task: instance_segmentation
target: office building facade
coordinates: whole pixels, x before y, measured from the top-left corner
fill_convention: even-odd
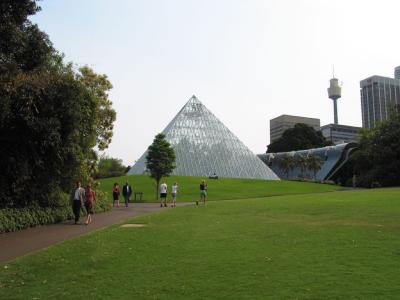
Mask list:
[[[284,131],[290,128],[292,128],[298,123],[303,123],[314,128],[316,130],[320,130],[320,120],[316,118],[312,118],[296,116],[288,115],[282,115],[280,116],[270,120],[270,142],[272,142],[276,140],[281,137]]]
[[[372,76],[361,81],[360,84],[361,104],[362,114],[362,124],[363,128],[374,128],[379,121],[385,120],[388,116],[390,105],[394,103],[400,104],[400,67],[395,68],[395,76],[399,78],[399,79],[379,76]]]
[[[336,124],[328,124],[321,127],[321,130],[324,137],[336,145],[345,143],[358,142],[359,142],[360,139],[359,132],[361,129],[360,127]]]

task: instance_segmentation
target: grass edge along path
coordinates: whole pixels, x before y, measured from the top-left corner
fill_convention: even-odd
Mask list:
[[[135,299],[271,299],[395,299],[400,293],[400,227],[398,219],[400,212],[400,188],[392,189],[362,190],[319,194],[293,195],[256,199],[211,202],[205,207],[188,206],[139,217],[125,222],[147,224],[142,228],[122,228],[118,225],[59,244],[44,251],[18,259],[8,265],[1,264],[0,283],[0,299],[54,299],[58,298]]]

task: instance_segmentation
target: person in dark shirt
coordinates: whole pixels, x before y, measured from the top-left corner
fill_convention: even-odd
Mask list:
[[[130,185],[129,185],[127,181],[126,184],[123,186],[122,193],[124,197],[125,202],[125,206],[128,207],[129,200],[132,193],[132,189]]]
[[[206,204],[207,188],[207,184],[203,179],[202,182],[200,184],[200,202],[203,201],[204,205]],[[196,205],[198,205],[198,201],[196,201]]]

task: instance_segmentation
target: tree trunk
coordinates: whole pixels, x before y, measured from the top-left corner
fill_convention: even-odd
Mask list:
[[[160,179],[156,179],[156,199],[158,202],[159,198],[159,185]]]

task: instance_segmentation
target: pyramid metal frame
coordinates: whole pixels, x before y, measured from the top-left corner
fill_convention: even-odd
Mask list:
[[[220,121],[193,95],[163,131],[174,150],[176,155],[176,167],[173,173],[175,175],[188,176],[205,176],[216,175],[220,177],[235,178],[248,178],[274,180],[279,180],[276,174],[270,169],[253,153]],[[129,171],[128,174],[142,174],[146,172],[146,151]]]

